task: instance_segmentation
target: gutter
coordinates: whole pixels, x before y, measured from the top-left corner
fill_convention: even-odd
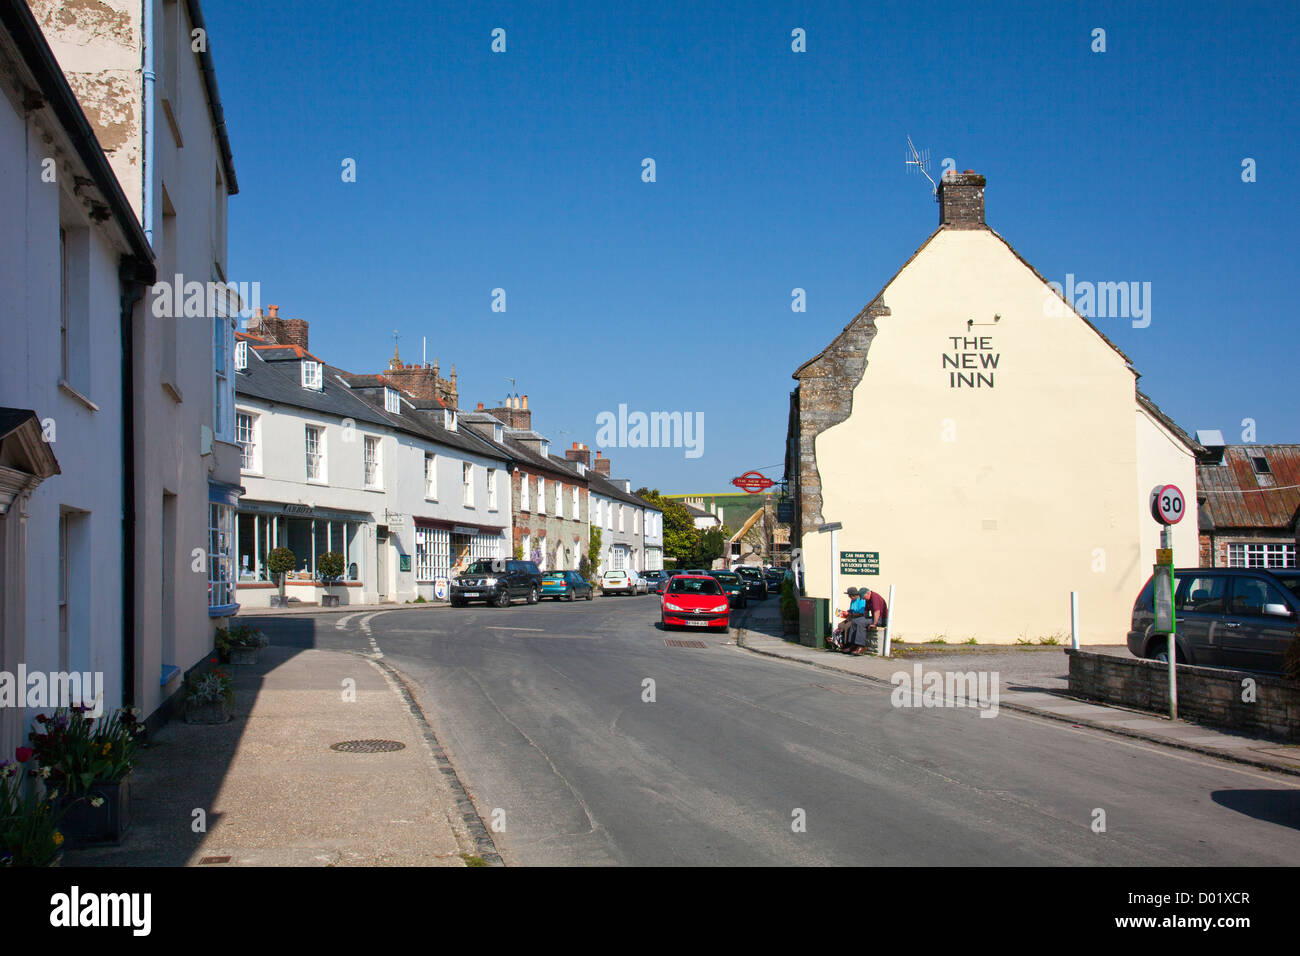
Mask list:
[[[213,125],[219,144],[225,174],[227,195],[232,196],[239,192],[233,162],[233,157],[217,85],[214,61],[209,50],[210,35],[201,11],[199,0],[186,0],[186,6],[193,28],[202,30],[204,38],[203,49],[199,51],[200,65]],[[151,0],[145,0],[146,10],[150,8]]]

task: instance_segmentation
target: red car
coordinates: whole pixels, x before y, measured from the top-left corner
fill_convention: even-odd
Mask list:
[[[725,631],[729,626],[729,605],[727,595],[715,578],[702,575],[675,575],[666,585],[662,598],[661,620],[665,630],[676,627],[717,629]]]

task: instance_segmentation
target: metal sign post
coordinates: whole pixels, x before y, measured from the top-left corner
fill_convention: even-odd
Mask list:
[[[828,604],[828,619],[833,625],[835,618],[835,611],[837,596],[839,573],[837,560],[838,556],[838,533],[842,526],[842,522],[827,522],[818,527],[818,533],[830,533],[830,596]]]
[[[1161,539],[1153,572],[1153,592],[1154,632],[1167,634],[1168,694],[1171,720],[1177,720],[1176,635],[1175,584],[1172,539],[1172,525],[1181,521],[1185,513],[1185,500],[1180,489],[1171,484],[1157,486],[1151,491],[1150,508],[1152,516],[1161,526]]]

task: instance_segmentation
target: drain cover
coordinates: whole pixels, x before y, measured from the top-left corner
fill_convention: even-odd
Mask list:
[[[336,743],[330,746],[331,750],[348,753],[376,753],[397,751],[405,748],[405,744],[396,741],[379,739],[367,739],[363,740],[353,740]]]
[[[704,642],[695,640],[665,639],[665,645],[671,647],[694,648],[706,648],[707,646]]]

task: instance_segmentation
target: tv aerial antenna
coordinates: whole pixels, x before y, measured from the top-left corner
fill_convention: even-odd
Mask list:
[[[905,164],[909,167],[913,167],[920,171],[931,184],[933,191],[937,197],[937,185],[929,173],[930,156],[928,148],[918,152],[908,135],[907,139],[908,153],[905,159]]]

